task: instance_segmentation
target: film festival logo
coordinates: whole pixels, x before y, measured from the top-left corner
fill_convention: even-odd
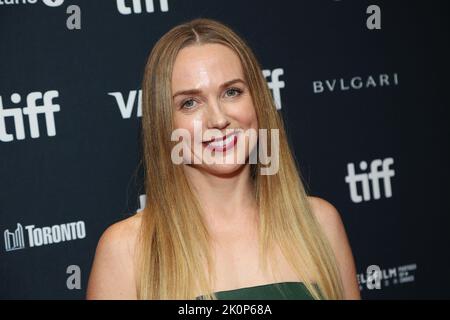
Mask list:
[[[28,225],[24,227],[18,222],[16,229],[11,231],[7,228],[4,232],[4,239],[5,251],[8,252],[19,250],[27,247],[39,247],[39,246],[56,244],[62,242],[71,241],[79,239],[84,239],[86,236],[86,230],[84,221],[77,221],[58,225],[48,226],[40,228],[33,225]],[[27,235],[28,244],[25,243],[25,235]],[[25,228],[26,232],[23,232]]]
[[[119,91],[113,92],[108,92],[107,95],[114,97],[117,105],[119,109],[121,115],[123,119],[129,119],[133,116],[133,111],[136,110],[136,117],[142,117],[142,90],[132,90],[127,93],[123,93]],[[272,70],[266,69],[262,70],[263,75],[265,79],[269,78],[271,80],[267,81],[269,89],[271,89],[272,94],[275,104],[277,110],[282,109],[281,89],[285,87],[285,82],[279,79],[284,73],[284,68],[276,68]]]
[[[26,122],[24,121],[25,115],[27,118],[31,138],[39,138],[40,136],[39,115],[44,115],[47,132],[47,136],[55,136],[56,134],[54,113],[59,112],[61,106],[53,101],[60,96],[58,90],[51,90],[43,93],[38,91],[29,93],[26,97],[26,107],[4,108],[2,95],[0,98],[0,142],[10,142],[15,140],[24,140],[26,136],[25,133],[25,128]],[[22,96],[16,92],[10,95],[10,102],[17,105],[22,102]],[[14,124],[14,128],[8,133],[6,119],[12,119],[12,124]]]
[[[410,283],[415,281],[415,275],[411,272],[414,272],[417,268],[417,264],[413,263],[411,264],[403,265],[395,267],[384,269],[377,265],[371,265],[367,268],[366,273],[357,274],[357,278],[359,285],[360,290],[363,290],[365,286],[369,290],[382,289],[382,286],[387,287],[393,285],[397,285],[406,283]]]
[[[281,110],[282,106],[281,99],[281,90],[279,89],[285,88],[285,82],[279,79],[284,73],[284,69],[282,68],[276,68],[272,70],[266,69],[262,70],[264,78],[267,79],[269,76],[271,81],[267,81],[269,89],[271,90],[276,107],[277,110]]]
[[[123,15],[138,14],[142,13],[144,8],[147,13],[151,13],[155,12],[155,0],[116,0],[117,9],[119,13]],[[169,10],[168,0],[159,0],[159,7],[161,12],[168,12]]]
[[[380,180],[383,180],[384,197],[388,198],[392,197],[392,189],[391,178],[395,175],[395,171],[389,167],[394,163],[393,158],[388,158],[384,159],[376,159],[370,162],[370,173],[363,172],[359,173],[355,173],[355,163],[347,163],[347,174],[345,177],[345,181],[349,186],[350,197],[353,203],[358,203],[371,200],[372,196],[374,200],[381,198],[380,185]],[[361,171],[366,171],[369,167],[366,161],[362,161],[358,164]],[[359,184],[362,188],[362,196],[358,191]]]

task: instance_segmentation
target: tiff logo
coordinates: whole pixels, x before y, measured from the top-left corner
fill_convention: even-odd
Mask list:
[[[144,2],[145,9],[147,13],[154,13],[154,0],[128,0],[130,1],[124,0],[116,0],[117,8],[120,14],[125,15],[129,15],[133,13],[138,14],[142,13],[142,5]],[[159,4],[161,12],[166,12],[169,10],[168,5],[168,0],[159,0]],[[128,5],[131,4],[131,6]]]
[[[263,76],[266,78],[270,76],[270,80],[268,83],[269,88],[272,90],[273,98],[275,102],[277,111],[278,110],[280,110],[282,106],[281,103],[281,98],[280,89],[285,87],[285,82],[279,80],[279,77],[284,74],[284,70],[281,68],[277,68],[272,70],[263,70]]]
[[[32,92],[27,95],[26,100],[26,107],[22,108],[20,107],[3,109],[3,103],[2,96],[0,96],[0,141],[5,142],[10,142],[14,140],[14,136],[13,133],[8,133],[6,129],[6,123],[5,119],[8,117],[12,117],[14,122],[15,132],[15,136],[17,140],[21,140],[25,139],[24,115],[28,115],[28,121],[30,129],[31,138],[36,138],[40,137],[40,133],[38,119],[38,114],[44,114],[46,123],[47,132],[48,136],[56,136],[54,113],[60,111],[60,105],[54,103],[53,99],[59,97],[59,92],[56,90],[51,90],[44,93],[40,92]],[[10,98],[11,102],[18,105],[22,99],[21,95],[17,93],[13,93]]]
[[[4,231],[5,249],[7,252],[10,251],[17,250],[25,248],[24,237],[23,232],[23,228],[21,224],[17,222],[17,227],[15,231],[11,233],[8,229]]]
[[[389,168],[394,163],[393,158],[387,158],[383,160],[377,158],[370,163],[370,173],[363,173],[355,174],[355,166],[352,162],[347,164],[347,175],[345,178],[345,182],[349,184],[350,193],[350,197],[353,202],[357,203],[371,200],[371,190],[372,188],[373,199],[380,199],[380,185],[379,180],[382,179],[384,188],[384,196],[388,198],[392,197],[391,178],[395,175],[395,171]],[[361,171],[366,171],[368,167],[367,161],[362,161],[358,164]],[[362,186],[362,196],[358,193],[358,189],[357,187],[360,182]],[[371,183],[370,186],[369,179]]]

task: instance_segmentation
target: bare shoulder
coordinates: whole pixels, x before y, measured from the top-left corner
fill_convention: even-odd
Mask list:
[[[357,280],[355,263],[351,248],[341,216],[336,207],[325,199],[318,197],[312,196],[308,197],[309,203],[314,215],[328,239],[336,257],[342,278],[344,287],[344,294],[346,299],[360,299],[360,292]]]
[[[308,199],[312,210],[315,217],[326,234],[331,242],[335,245],[344,245],[347,238],[344,225],[339,212],[335,206],[323,198],[311,196]]]
[[[326,228],[328,232],[334,232],[338,231],[338,229],[344,227],[339,213],[335,206],[326,200],[322,198],[313,196],[309,196],[308,199],[312,210],[316,218],[319,222],[321,224],[322,228]]]
[[[142,217],[142,212],[138,212],[132,216],[111,225],[104,231],[98,242],[93,263],[90,274],[88,285],[86,299],[137,299],[134,272],[135,249]]]
[[[142,211],[140,211],[127,218],[113,224],[106,229],[102,235],[99,241],[99,246],[102,245],[114,244],[123,249],[131,249],[137,238],[138,233],[142,217]]]

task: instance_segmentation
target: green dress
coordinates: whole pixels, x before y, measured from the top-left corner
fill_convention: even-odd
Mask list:
[[[215,292],[218,300],[280,300],[284,299],[291,300],[313,300],[312,296],[302,282],[281,282],[279,283],[275,283],[241,288],[230,290]],[[196,298],[202,300],[204,296],[200,296]],[[313,285],[317,288],[316,284]]]

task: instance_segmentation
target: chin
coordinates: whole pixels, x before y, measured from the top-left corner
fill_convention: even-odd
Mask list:
[[[246,164],[214,164],[212,165],[202,166],[202,169],[207,172],[213,175],[226,177],[227,176],[233,176],[240,173],[244,168]]]

